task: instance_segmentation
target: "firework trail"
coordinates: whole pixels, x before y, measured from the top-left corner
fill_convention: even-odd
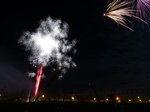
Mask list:
[[[141,18],[147,22],[149,21],[149,19],[150,13],[149,15],[150,9],[150,0],[123,0],[126,1],[130,1],[133,9],[136,10],[135,15]]]
[[[26,103],[27,102],[31,101],[30,100],[31,90],[31,86],[27,97]]]
[[[58,20],[54,20],[49,17],[45,20],[41,21],[40,25],[36,30],[35,32],[31,33],[29,31],[25,32],[21,38],[19,39],[19,43],[26,46],[26,50],[29,51],[31,51],[31,56],[29,57],[29,61],[30,61],[32,65],[37,67],[36,81],[35,90],[35,97],[38,93],[38,90],[43,72],[43,69],[44,67],[49,65],[50,64],[57,64],[57,65],[60,71],[61,69],[61,75],[60,73],[59,78],[62,78],[63,74],[65,74],[68,68],[69,69],[71,67],[75,67],[76,65],[74,61],[73,63],[72,57],[66,54],[72,50],[75,54],[76,49],[72,48],[75,46],[76,42],[77,41],[73,40],[70,43],[67,39],[68,25],[67,23],[62,23],[61,20],[57,19]],[[34,72],[29,75],[34,76]]]
[[[134,15],[135,10],[132,9],[132,7],[124,7],[130,3],[131,2],[121,2],[121,0],[115,0],[111,2],[109,1],[110,2],[105,13],[103,15],[108,17],[114,20],[116,23],[121,25],[127,28],[132,31],[134,30],[126,25],[126,21],[129,21],[131,23],[128,19],[123,16],[129,17],[133,17],[138,19],[144,22],[145,23],[146,23],[145,21],[137,16]]]
[[[150,11],[150,0],[133,0],[133,7],[136,11],[135,15],[138,16],[148,22],[149,21]]]
[[[33,94],[37,95],[38,91],[38,89],[42,76],[43,70],[43,66],[40,66],[40,64],[37,70],[36,80],[35,93]]]

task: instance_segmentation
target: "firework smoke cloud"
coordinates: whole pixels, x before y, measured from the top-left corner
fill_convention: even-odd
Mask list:
[[[39,26],[36,30],[37,31],[30,33],[32,32],[26,31],[23,35],[19,40],[19,43],[26,46],[26,50],[31,52],[31,57],[30,55],[29,60],[33,66],[39,66],[37,65],[48,66],[49,64],[53,64],[56,63],[60,71],[61,69],[63,75],[64,74],[65,74],[68,68],[69,69],[71,67],[75,67],[76,65],[74,61],[73,63],[72,57],[67,55],[69,51],[70,52],[76,50],[76,49],[72,48],[75,46],[76,42],[77,41],[73,40],[70,43],[67,39],[68,35],[68,24],[66,23],[62,23],[61,20],[58,19],[54,20],[50,17],[47,17],[46,20],[42,20]]]

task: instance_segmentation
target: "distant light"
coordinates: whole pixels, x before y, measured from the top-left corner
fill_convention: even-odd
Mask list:
[[[130,102],[131,102],[131,99],[127,100]]]
[[[150,103],[150,100],[149,101]]]
[[[96,101],[96,98],[94,98],[94,101]]]
[[[137,96],[138,100],[140,97],[141,96]]]
[[[2,96],[1,93],[0,96]]]
[[[119,97],[116,97],[116,100],[119,100]]]
[[[44,96],[46,95],[42,95],[42,98],[46,97]]]
[[[74,100],[74,97],[71,97],[72,100]]]
[[[106,101],[109,101],[108,97],[107,99],[106,97]]]
[[[118,100],[118,104],[119,103],[122,101]]]
[[[139,100],[141,102],[142,102],[140,98]]]

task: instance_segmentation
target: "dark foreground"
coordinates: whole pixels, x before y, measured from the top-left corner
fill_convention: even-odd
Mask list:
[[[17,102],[13,103],[0,103],[0,112],[150,112],[150,103],[101,103],[83,102],[47,102],[29,103],[20,103]]]

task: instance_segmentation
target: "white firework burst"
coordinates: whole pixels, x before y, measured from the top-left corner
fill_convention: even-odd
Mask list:
[[[33,32],[26,31],[23,35],[19,40],[19,43],[26,46],[26,50],[31,52],[31,56],[29,57],[29,61],[35,66],[41,65],[43,66],[47,66],[50,64],[56,63],[63,73],[66,73],[66,69],[71,68],[69,67],[74,67],[76,66],[75,62],[72,61],[72,57],[67,55],[68,52],[73,51],[74,48],[73,48],[76,44],[76,40],[72,40],[70,43],[67,39],[68,35],[68,24],[66,23],[62,23],[61,20],[58,19],[54,20],[50,17],[49,17],[45,19],[47,20],[42,20],[40,26],[35,30],[37,31]]]

